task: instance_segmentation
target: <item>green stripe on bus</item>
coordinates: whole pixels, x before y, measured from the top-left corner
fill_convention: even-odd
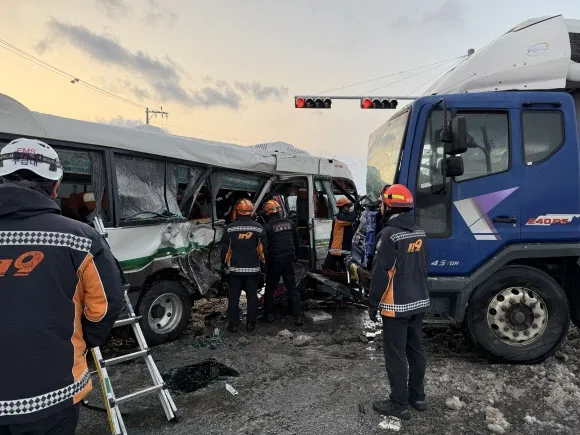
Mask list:
[[[153,254],[152,255],[128,260],[120,261],[121,266],[125,272],[127,272],[142,268],[159,258],[184,254],[197,250],[201,251],[209,248],[209,245],[204,246],[194,243],[192,243],[186,247],[176,248],[164,248],[160,249]]]

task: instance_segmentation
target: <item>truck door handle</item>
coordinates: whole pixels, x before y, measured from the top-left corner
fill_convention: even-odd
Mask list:
[[[517,218],[513,217],[499,216],[498,217],[494,217],[493,220],[494,223],[510,223],[514,224],[517,223]]]

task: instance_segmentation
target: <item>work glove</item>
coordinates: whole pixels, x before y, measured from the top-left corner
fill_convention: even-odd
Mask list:
[[[370,320],[376,323],[378,322],[378,309],[376,308],[370,307],[368,310],[368,312]]]
[[[230,273],[229,272],[228,268],[226,264],[222,264],[221,268],[221,272],[226,275]]]

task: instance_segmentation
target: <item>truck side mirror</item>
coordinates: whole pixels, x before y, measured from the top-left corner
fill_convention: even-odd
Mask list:
[[[445,153],[449,155],[455,155],[465,153],[467,150],[468,139],[466,118],[462,116],[456,116],[451,120],[448,141],[445,141]]]
[[[454,156],[447,157],[445,161],[445,171],[444,176],[449,177],[455,177],[460,176],[464,174],[464,166],[462,157],[453,155]]]

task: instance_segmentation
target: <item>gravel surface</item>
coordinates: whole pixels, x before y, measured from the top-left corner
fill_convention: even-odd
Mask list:
[[[332,324],[295,327],[289,319],[280,319],[274,324],[259,324],[254,333],[231,334],[225,330],[226,322],[222,316],[212,316],[213,307],[223,310],[224,302],[216,305],[197,304],[191,329],[178,341],[153,348],[153,355],[161,372],[168,373],[184,366],[202,362],[211,358],[239,372],[239,377],[219,378],[197,391],[186,393],[172,392],[182,419],[176,423],[167,423],[157,396],[143,397],[122,406],[129,434],[220,434],[271,434],[284,435],[314,433],[321,434],[380,434],[396,432],[407,434],[554,434],[580,434],[580,331],[572,327],[567,341],[560,353],[541,364],[530,366],[495,365],[478,356],[457,328],[426,327],[424,334],[428,360],[427,380],[428,410],[421,413],[414,411],[411,420],[401,422],[383,418],[372,411],[372,402],[389,393],[381,347],[381,336],[366,319],[366,311],[350,307],[326,311],[333,315]],[[148,384],[148,375],[144,362],[134,361],[111,367],[110,372],[117,397]],[[83,408],[78,435],[108,434],[106,414]],[[131,342],[115,340],[103,351],[107,354],[128,350]],[[89,397],[91,403],[100,405],[102,396],[98,384]],[[229,383],[239,394],[233,395],[225,388]]]

